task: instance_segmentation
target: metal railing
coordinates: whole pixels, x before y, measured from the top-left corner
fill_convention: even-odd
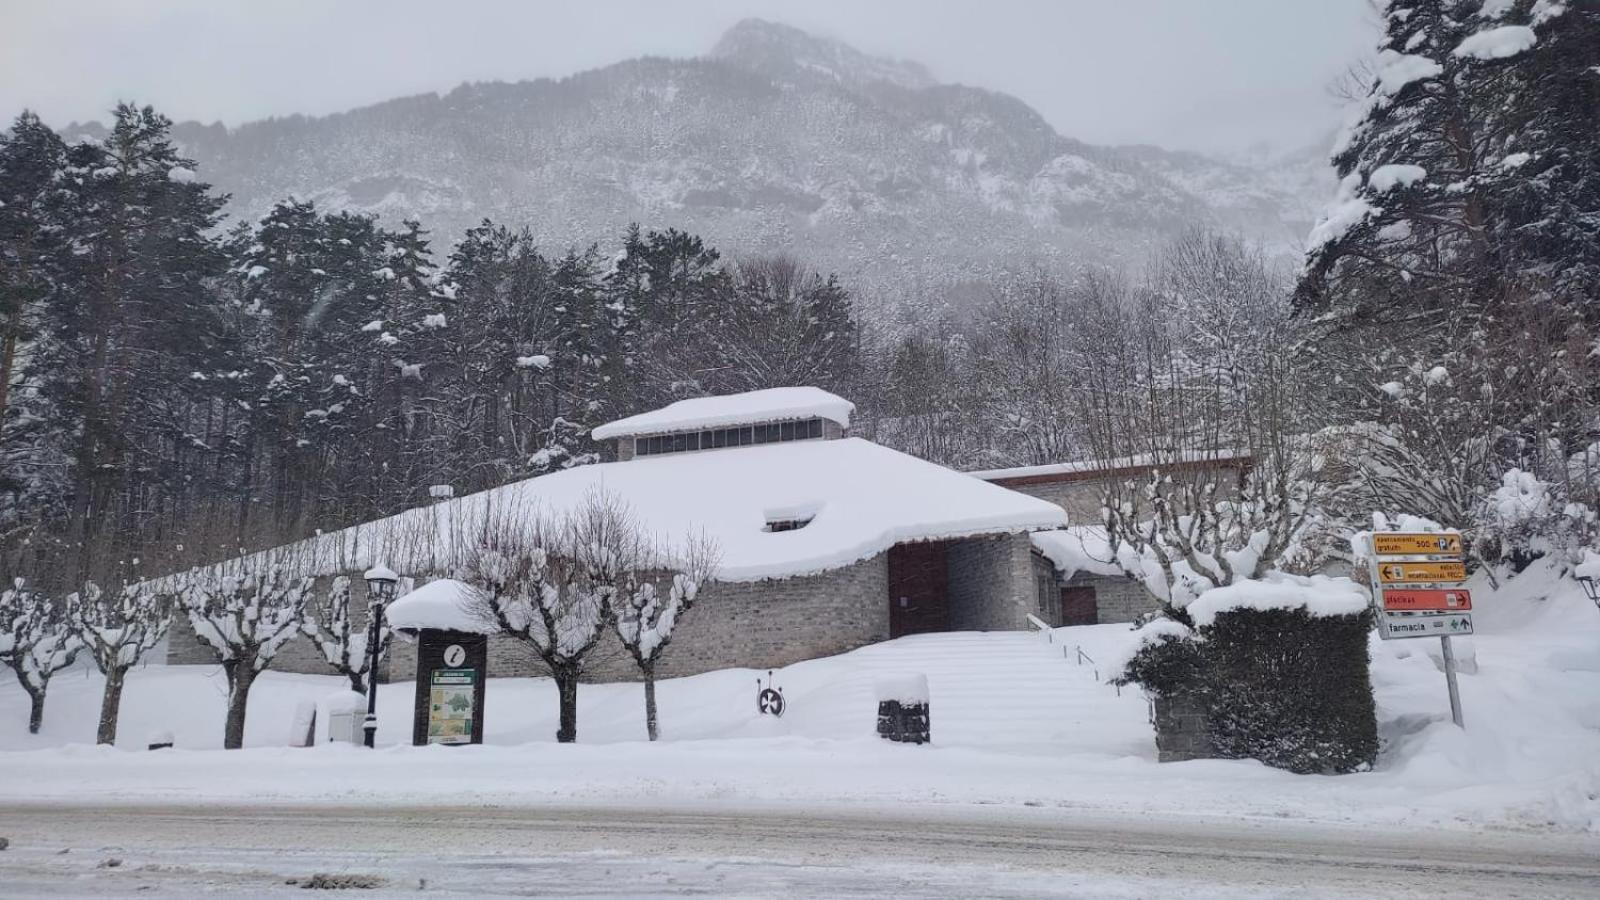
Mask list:
[[[1098,665],[1089,654],[1083,651],[1081,645],[1075,645],[1069,654],[1069,648],[1063,644],[1062,649],[1063,659],[1070,661],[1076,656],[1076,664],[1081,666],[1087,663],[1092,667],[1093,676],[1096,682],[1100,681],[1098,669]],[[1054,643],[1054,630],[1046,623],[1031,613],[1026,616],[1027,621],[1046,636],[1050,643]],[[1118,697],[1120,695],[1120,685],[1115,685]]]

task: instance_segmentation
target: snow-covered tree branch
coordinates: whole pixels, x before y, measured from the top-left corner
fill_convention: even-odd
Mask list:
[[[479,591],[475,614],[530,647],[550,670],[560,696],[559,742],[576,741],[577,688],[586,658],[595,649],[614,615],[614,600],[632,570],[629,563],[640,558],[642,545],[625,506],[605,494],[593,494],[578,509],[558,518],[548,518],[527,507],[492,508],[456,543],[462,555],[454,568],[456,577]]]
[[[109,591],[94,581],[85,581],[80,589],[67,597],[68,620],[89,655],[106,679],[97,734],[97,743],[115,743],[122,690],[127,672],[165,638],[170,622],[171,598],[148,582],[123,582]]]
[[[714,542],[704,535],[696,535],[677,544],[664,546],[647,558],[634,561],[635,565],[650,566],[650,570],[636,570],[615,602],[614,629],[620,641],[634,659],[644,679],[647,733],[652,742],[660,737],[655,691],[656,664],[669,644],[676,626],[714,574],[718,552]]]
[[[216,564],[181,576],[179,599],[197,635],[209,646],[227,675],[229,693],[224,748],[236,749],[242,746],[248,696],[257,674],[270,667],[279,649],[298,633],[313,583],[293,554],[268,552]]]
[[[10,667],[30,700],[29,732],[37,735],[42,724],[46,694],[51,677],[74,662],[83,645],[68,624],[63,606],[43,592],[29,588],[24,578],[16,578],[11,586],[0,592],[0,663]]]
[[[301,628],[302,632],[313,641],[329,666],[349,679],[353,691],[364,694],[367,690],[366,677],[370,661],[368,653],[368,628],[352,617],[351,596],[352,581],[348,576],[338,576],[332,579],[326,592],[308,602]],[[387,622],[379,621],[379,649],[380,665],[388,651],[391,633]],[[402,595],[408,591],[402,583],[398,593]]]

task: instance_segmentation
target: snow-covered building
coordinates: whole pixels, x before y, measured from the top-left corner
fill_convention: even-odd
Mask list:
[[[1069,625],[1128,622],[1157,608],[1156,600],[1138,581],[1128,578],[1113,558],[1101,522],[1102,491],[1107,479],[1142,480],[1155,468],[1172,475],[1198,471],[1213,473],[1224,484],[1238,484],[1252,463],[1248,453],[1218,452],[1199,458],[1162,461],[1159,465],[1148,458],[1082,461],[967,472],[971,477],[1053,503],[1066,512],[1072,527],[1062,530],[1036,532],[1031,539],[1035,549],[1055,566],[1058,593],[1044,602],[1042,617],[1052,625]]]
[[[577,467],[463,497],[314,539],[332,550],[317,553],[321,575],[349,574],[383,561],[422,584],[444,576],[454,537],[493,508],[520,504],[551,516],[577,508],[598,491],[625,503],[642,532],[667,538],[703,534],[716,546],[716,576],[676,632],[659,674],[679,675],[735,666],[769,669],[890,638],[927,631],[1020,629],[1055,601],[1056,573],[1030,543],[1029,533],[1066,524],[1063,508],[849,435],[852,403],[819,389],[798,387],[684,401],[596,428],[595,438],[615,442],[616,461]],[[491,675],[538,671],[526,649],[496,640],[491,646]],[[632,675],[620,647],[596,658],[596,677]],[[281,655],[280,668],[327,671],[310,648]],[[174,662],[207,660],[175,632],[171,651]],[[380,536],[420,531],[430,536],[399,549]],[[401,652],[393,659],[395,677],[410,665]]]

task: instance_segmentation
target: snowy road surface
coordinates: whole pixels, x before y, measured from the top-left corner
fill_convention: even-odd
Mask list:
[[[11,804],[0,810],[0,832],[11,844],[0,856],[0,893],[6,896],[299,895],[309,879],[322,875],[334,885],[376,888],[361,895],[451,895],[841,897],[856,896],[1277,897],[1600,897],[1600,840],[1591,835],[1400,831],[1179,818],[1125,817],[1044,810],[998,812],[917,810],[917,816],[802,808],[653,810],[371,806],[351,807],[116,805],[103,807]]]

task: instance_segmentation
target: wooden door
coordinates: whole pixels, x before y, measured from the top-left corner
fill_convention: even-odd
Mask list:
[[[888,553],[888,571],[891,638],[913,634],[946,631],[949,626],[947,553],[946,542],[922,542],[893,546]]]
[[[1060,625],[1066,626],[1077,625],[1098,624],[1098,611],[1095,589],[1091,586],[1073,586],[1060,588],[1061,612]]]

